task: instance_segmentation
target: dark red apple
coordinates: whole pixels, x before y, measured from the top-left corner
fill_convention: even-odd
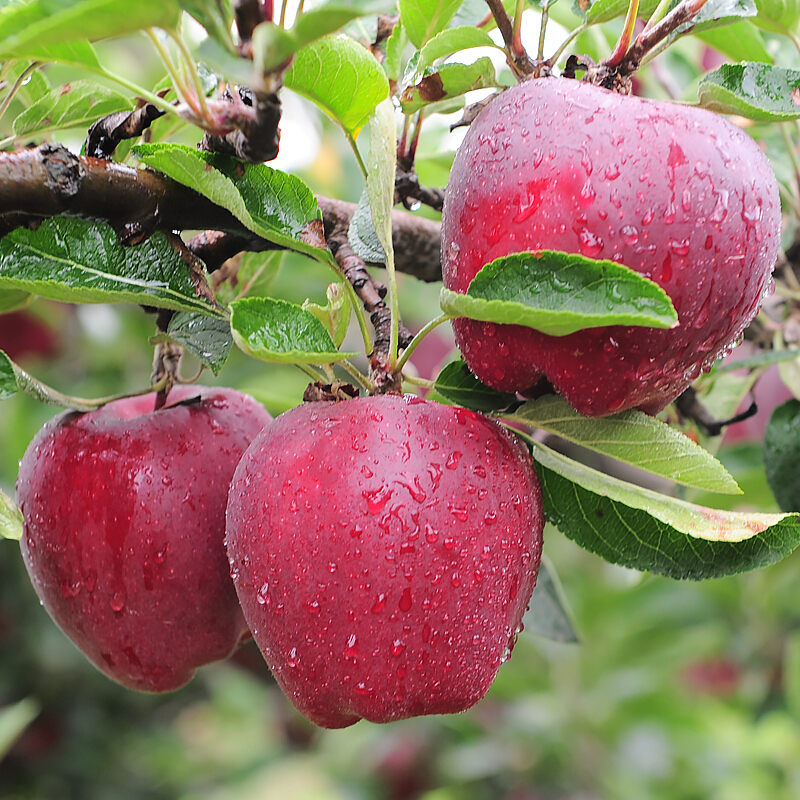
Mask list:
[[[617,261],[658,283],[670,295],[679,317],[679,327],[669,330],[614,326],[586,330],[555,338],[529,328],[455,319],[456,339],[469,366],[482,381],[502,391],[527,391],[543,373],[572,406],[584,414],[603,415],[634,407],[653,413],[663,408],[719,357],[733,347],[769,289],[781,232],[780,200],[776,181],[766,156],[745,132],[717,114],[697,108],[622,95],[576,80],[550,78],[526,81],[505,91],[477,116],[457,154],[445,195],[442,236],[444,286],[463,293],[482,266],[510,253],[550,249]]]
[[[191,386],[174,388],[167,407],[154,412],[154,394],[117,401],[89,414],[63,413],[47,424],[35,437],[21,462],[16,496],[26,522],[21,551],[36,592],[53,619],[93,663],[108,676],[129,688],[154,692],[175,690],[190,680],[198,666],[228,657],[247,629],[233,588],[223,542],[228,488],[239,458],[271,417],[254,399],[233,390]]]
[[[540,487],[528,451],[501,426],[476,413],[415,398],[385,395],[334,403],[312,403],[287,411],[261,433],[244,455],[232,482],[227,515],[227,544],[231,570],[245,617],[276,679],[296,707],[316,724],[333,729],[348,726],[362,719],[384,723],[417,715],[460,712],[484,696],[511,647],[534,586],[541,553],[543,520]]]

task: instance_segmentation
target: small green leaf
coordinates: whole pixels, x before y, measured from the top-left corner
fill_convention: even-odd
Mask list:
[[[157,3],[150,0],[128,0],[124,3],[112,0],[33,0],[29,3],[8,5],[0,10],[0,55],[37,58],[42,48],[82,39],[94,41],[133,32],[151,27],[159,27],[172,30],[178,26],[181,9],[177,0],[161,0]]]
[[[737,64],[725,64],[702,80],[698,90],[700,105],[714,111],[741,115],[756,121],[769,122],[787,121],[800,118],[800,71],[771,66],[767,64],[750,62]]]
[[[755,17],[757,10],[754,0],[708,0],[696,16],[689,22],[677,29],[678,34],[686,30],[691,32],[712,29],[729,25],[739,20]]]
[[[16,289],[63,302],[90,303],[130,302],[180,310],[187,310],[220,316],[223,312],[208,301],[197,296],[186,264],[161,233],[157,233],[136,247],[126,248],[121,245],[114,230],[106,224],[75,218],[55,217],[44,221],[35,231],[19,227],[0,241],[0,288]]]
[[[13,499],[0,488],[0,537],[13,540],[20,540],[24,531],[24,523],[23,516]]]
[[[25,698],[12,705],[0,709],[0,761],[26,728],[39,714],[40,708],[39,704],[32,698]]]
[[[270,21],[265,21],[254,28],[252,38],[253,60],[258,73],[265,74],[277,68],[303,46],[297,41],[291,32]]]
[[[434,389],[442,397],[451,402],[472,410],[486,413],[507,408],[516,401],[516,395],[512,393],[501,393],[485,385],[471,372],[463,361],[455,361],[446,365],[436,378]]]
[[[396,0],[324,0],[311,6],[307,3],[304,12],[298,16],[292,31],[299,42],[305,44],[339,30],[358,17],[396,12]]]
[[[297,364],[328,364],[352,357],[357,354],[339,352],[324,325],[313,315],[299,306],[284,301],[267,298],[245,298],[231,304],[231,324],[234,340],[239,348],[253,357],[272,363]]]
[[[547,557],[543,555],[536,584],[528,609],[523,618],[523,622],[525,631],[553,641],[568,643],[578,643],[579,639],[574,626],[573,617],[564,592],[553,566]]]
[[[218,375],[226,362],[233,343],[230,324],[227,320],[196,313],[181,312],[174,315],[170,321],[166,332],[158,334],[150,338],[150,344],[159,344],[171,341],[181,346],[197,357],[204,366],[211,370],[214,375]]]
[[[756,0],[758,15],[754,21],[756,25],[766,30],[781,34],[796,32],[800,16],[800,0]]]
[[[370,207],[368,190],[365,188],[359,200],[348,229],[348,241],[353,250],[360,258],[368,263],[377,265],[386,263],[386,256],[373,223]]]
[[[399,0],[400,18],[411,42],[419,49],[438,33],[447,27],[463,0]]]
[[[723,30],[716,28],[698,31],[693,31],[693,35],[733,61],[748,61],[772,64],[774,59],[767,49],[763,36],[757,28],[749,21],[739,21],[726,26]]]
[[[375,232],[386,257],[386,266],[390,273],[394,271],[394,256],[392,234],[392,214],[394,206],[394,194],[397,144],[393,102],[388,98],[379,104],[369,122],[370,142],[368,161],[367,189],[371,218]]]
[[[29,293],[17,290],[9,289],[0,289],[0,314],[7,313],[23,307],[28,304],[31,298]]]
[[[470,26],[459,26],[441,31],[422,47],[416,69],[421,73],[437,60],[467,49],[478,47],[490,47],[502,50],[485,30]]]
[[[490,57],[481,57],[471,64],[450,63],[434,70],[429,69],[415,84],[404,89],[399,98],[403,112],[407,114],[413,113],[427,105],[464,94],[469,91],[499,86],[494,65]]]
[[[678,318],[667,294],[655,283],[624,266],[608,260],[598,261],[578,255],[554,251],[541,251],[537,253],[519,253],[497,259],[483,268],[470,283],[466,296],[442,288],[439,304],[446,313],[478,320],[531,327],[550,335],[563,336],[585,328],[613,325],[634,325],[662,328],[675,327]]]
[[[13,363],[9,357],[0,349],[0,400],[5,400],[17,393],[20,389]]]
[[[388,78],[396,82],[399,81],[402,69],[403,52],[408,42],[408,38],[402,25],[402,21],[398,21],[386,43],[386,57],[383,65]]]
[[[592,2],[588,0],[576,0],[573,7],[576,13],[585,18],[590,25],[606,22],[621,16],[626,13],[629,4],[628,0],[596,0]],[[645,0],[639,4],[638,16],[647,20],[658,4],[658,0]]]
[[[231,34],[231,28],[233,21],[231,3],[218,0],[180,0],[180,6],[204,27],[210,38],[217,42],[223,48],[231,53],[235,52]]]
[[[214,38],[207,37],[200,43],[195,52],[198,59],[223,77],[230,83],[248,86],[256,85],[258,74],[252,60],[232,54]]]
[[[335,283],[328,286],[327,291],[328,304],[324,307],[306,300],[301,307],[315,316],[325,327],[337,349],[341,346],[345,338],[348,328],[352,310],[350,298],[343,284]]]
[[[317,41],[305,47],[297,53],[291,67],[284,75],[284,82],[287,87],[309,99],[328,113],[354,138],[367,122],[378,104],[389,96],[389,85],[384,71],[368,50],[350,38],[343,36],[332,36]]]
[[[765,431],[764,441],[765,469],[767,480],[780,508],[785,511],[800,511],[800,401],[791,399],[778,407],[773,411]]]
[[[86,128],[105,115],[134,108],[131,101],[119,93],[90,81],[76,81],[52,90],[18,116],[13,123],[14,133],[19,137],[26,136],[34,133],[39,134],[76,127]]]
[[[526,403],[512,413],[503,415],[504,419],[547,430],[561,438],[682,485],[727,494],[742,494],[736,482],[717,459],[678,430],[640,411],[631,410],[604,418],[586,417],[571,408],[562,397],[550,395]]]
[[[792,514],[774,514],[719,511],[694,505],[641,488],[599,473],[537,444],[532,448],[542,486],[545,517],[564,534],[581,546],[612,563],[677,579],[701,579],[721,577],[767,566],[785,557],[800,544],[800,516]]]
[[[321,215],[315,197],[309,188],[298,178],[271,168],[263,164],[245,164],[231,157],[198,151],[187,146],[174,144],[156,144],[135,146],[132,151],[136,158],[228,210],[248,228],[267,240],[320,260]]]

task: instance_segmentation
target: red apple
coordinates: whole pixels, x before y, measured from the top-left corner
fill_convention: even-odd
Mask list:
[[[233,390],[191,386],[174,388],[167,407],[154,412],[154,395],[116,401],[86,415],[70,412],[59,415],[37,434],[21,462],[16,495],[26,523],[21,551],[36,592],[53,619],[93,663],[109,677],[130,688],[154,692],[175,690],[190,680],[198,666],[227,657],[247,630],[230,576],[223,541],[228,487],[237,463],[248,445],[272,418],[254,399]]]
[[[505,91],[477,116],[457,154],[446,193],[442,234],[443,277],[446,288],[463,293],[482,266],[510,253],[550,249],[617,261],[658,283],[670,295],[679,317],[679,327],[669,330],[616,326],[585,330],[555,338],[529,328],[455,319],[456,339],[470,368],[481,380],[500,391],[527,391],[543,373],[572,406],[584,414],[603,415],[635,407],[654,413],[667,405],[720,356],[733,347],[769,289],[780,238],[781,220],[777,183],[767,159],[747,133],[716,114],[701,109],[618,94],[577,80],[550,78],[526,81]]]
[[[384,395],[333,403],[312,403],[287,411],[261,433],[246,452],[232,481],[227,516],[227,547],[236,588],[247,621],[275,677],[295,706],[314,723],[327,728],[347,727],[362,718],[379,723],[420,715],[459,712],[472,706],[485,694],[513,643],[535,583],[541,551],[543,520],[539,482],[527,450],[501,426],[474,412],[407,397]]]

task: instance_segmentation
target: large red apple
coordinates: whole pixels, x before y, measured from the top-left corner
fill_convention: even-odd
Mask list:
[[[295,706],[318,726],[343,728],[360,720],[387,722],[417,715],[461,712],[484,696],[512,645],[534,586],[540,558],[543,522],[539,484],[528,451],[499,425],[474,412],[407,397],[385,395],[334,403],[311,403],[286,412],[261,433],[246,452],[232,481],[227,517],[227,548],[239,599],[252,632],[276,678]]]
[[[16,495],[26,523],[21,551],[36,592],[53,619],[93,663],[108,676],[130,688],[153,692],[177,689],[190,680],[198,666],[227,657],[247,630],[235,593],[224,548],[225,509],[229,484],[242,453],[271,418],[260,404],[237,391],[203,387],[177,387],[169,394],[169,406],[154,412],[154,395],[113,402],[94,412],[60,414],[37,434],[21,462]]]
[[[550,249],[617,261],[658,283],[670,295],[679,317],[679,327],[669,330],[614,326],[586,330],[556,338],[528,328],[455,319],[456,339],[469,366],[482,381],[502,391],[527,391],[544,374],[573,407],[584,414],[603,415],[635,407],[654,413],[664,407],[735,343],[768,290],[779,245],[781,224],[778,188],[768,160],[748,134],[720,116],[702,109],[617,94],[577,80],[550,78],[527,81],[505,91],[478,115],[457,154],[446,193],[442,234],[444,286],[463,293],[482,266],[509,253]]]

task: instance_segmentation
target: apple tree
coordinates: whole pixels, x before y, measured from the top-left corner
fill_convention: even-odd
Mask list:
[[[22,461],[16,493],[0,490],[0,534],[18,541],[38,596],[59,625],[100,669],[127,686],[158,692],[185,684],[197,666],[224,658],[251,633],[281,687],[304,715],[325,727],[465,710],[483,697],[523,628],[560,641],[576,638],[555,560],[541,559],[542,532],[567,538],[611,565],[679,581],[698,581],[769,569],[800,545],[800,355],[800,159],[800,10],[780,0],[587,1],[331,0],[295,4],[258,0],[65,0],[0,2],[0,80],[0,399],[26,395],[62,411],[37,436]],[[26,364],[26,308],[39,301],[57,308],[132,305],[140,321],[124,388],[78,397],[69,374]],[[758,381],[778,371],[783,398],[763,432],[763,469],[776,502],[754,508],[717,455],[723,438],[755,414]],[[314,107],[346,155],[347,179],[336,182],[281,166],[292,109]],[[231,600],[224,644],[188,650],[212,624],[198,616],[204,600],[218,608]],[[206,390],[197,381],[241,386],[242,373],[270,382],[269,415],[232,389]],[[133,41],[147,68],[120,67],[119,52]],[[159,624],[191,632],[185,645],[153,632]],[[16,705],[0,718],[21,731],[30,719]],[[199,557],[217,564],[198,592]],[[303,303],[306,275],[325,289]],[[214,416],[213,402],[234,411]]]

